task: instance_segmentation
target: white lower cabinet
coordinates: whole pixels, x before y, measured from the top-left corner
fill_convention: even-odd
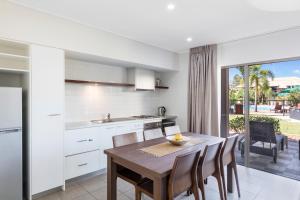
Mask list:
[[[105,149],[113,148],[112,137],[118,135],[134,132],[138,134],[139,141],[143,140],[143,121],[131,121],[127,123],[111,124],[106,124],[101,126],[95,127],[91,127],[69,130],[65,132],[64,140],[65,168],[65,178],[66,180],[107,168],[107,157],[104,153]]]
[[[102,139],[98,136],[101,134],[101,128],[99,127],[92,127],[90,128],[78,129],[67,131],[66,132],[64,136],[65,146],[65,156],[68,156],[85,152],[92,151],[98,149],[101,143],[99,140]]]
[[[100,157],[101,153],[99,149],[94,151],[88,152],[76,155],[66,157],[66,162],[65,171],[66,179],[70,179],[76,177],[93,172],[98,171],[100,168],[100,164],[101,160]]]

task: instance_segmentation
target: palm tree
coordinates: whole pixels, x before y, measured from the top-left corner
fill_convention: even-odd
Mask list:
[[[250,87],[252,86],[254,87],[254,91],[255,97],[254,96],[255,106],[255,112],[257,112],[257,104],[260,92],[261,90],[261,95],[263,101],[266,96],[271,96],[272,92],[272,91],[269,85],[269,81],[270,77],[273,81],[274,76],[273,72],[269,70],[265,69],[262,69],[262,65],[251,65],[253,66],[249,66],[249,73]],[[245,73],[244,72],[244,67],[238,67],[239,70],[241,75],[237,75],[233,78],[235,83],[240,82],[240,84],[244,84]]]
[[[255,94],[255,112],[257,112],[257,103],[259,95],[259,90],[260,88],[262,92],[269,92],[269,80],[267,79],[271,78],[273,81],[274,76],[273,72],[269,70],[265,69],[262,69],[262,65],[253,65],[249,67],[249,74],[250,85],[253,86],[254,84]]]

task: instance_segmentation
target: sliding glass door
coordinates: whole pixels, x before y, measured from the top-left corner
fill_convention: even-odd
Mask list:
[[[237,147],[237,153],[241,154],[237,158],[237,162],[246,166],[248,166],[249,160],[249,96],[249,71],[248,66],[236,66],[238,67],[223,68],[221,72],[221,126],[220,128],[222,137],[227,137],[235,134],[239,134],[239,137]]]
[[[238,164],[279,175],[295,179],[300,181],[300,162],[299,155],[300,151],[299,147],[300,141],[300,59],[280,62],[259,64],[223,68],[221,72],[221,137],[227,137],[234,134],[239,134],[239,138],[236,153],[237,162]]]

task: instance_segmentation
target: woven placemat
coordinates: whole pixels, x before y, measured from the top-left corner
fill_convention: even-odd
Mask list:
[[[184,149],[201,143],[204,143],[208,140],[197,138],[192,138],[189,142],[182,146],[177,146],[172,144],[168,142],[166,142],[155,145],[140,149],[142,151],[152,155],[156,157],[162,157],[176,152]]]

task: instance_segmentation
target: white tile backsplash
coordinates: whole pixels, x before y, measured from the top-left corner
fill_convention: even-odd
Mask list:
[[[65,90],[66,98],[65,96],[66,118],[66,122],[83,121],[97,119],[103,119],[107,113],[111,113],[111,117],[126,117],[134,115],[149,114],[156,114],[159,103],[159,97],[160,91],[133,91],[133,88],[105,86],[98,86],[90,84],[76,84],[66,83]],[[123,67],[114,66],[71,59],[66,59],[65,75],[67,79],[100,81],[106,82],[127,83],[127,69]]]
[[[80,121],[84,121],[94,119],[103,119],[107,113],[111,113],[111,117],[126,117],[135,115],[148,114],[156,114],[159,103],[159,92],[145,91],[134,91],[128,88],[106,86],[102,86],[79,84],[75,84],[67,83],[65,87],[66,95],[65,99],[66,115],[66,121],[69,122]]]

